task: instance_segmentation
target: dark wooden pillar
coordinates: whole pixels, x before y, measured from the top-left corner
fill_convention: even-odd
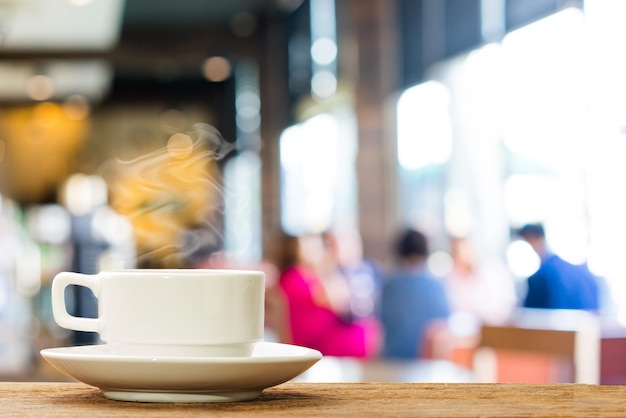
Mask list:
[[[390,242],[397,228],[396,203],[396,151],[395,130],[391,111],[393,106],[392,97],[397,91],[400,72],[397,11],[397,0],[347,0],[340,3],[345,7],[344,12],[349,22],[349,31],[343,33],[356,50],[350,70],[355,80],[356,111],[358,122],[359,150],[357,161],[357,173],[359,185],[359,207],[360,227],[366,256],[380,261],[386,264],[390,261]]]
[[[261,115],[261,128],[262,144],[260,152],[262,163],[262,244],[265,257],[272,257],[276,249],[276,237],[281,233],[280,218],[280,173],[279,142],[280,134],[289,125],[289,109],[287,85],[287,62],[286,45],[287,41],[286,28],[284,19],[278,17],[268,23],[263,51],[260,61]]]

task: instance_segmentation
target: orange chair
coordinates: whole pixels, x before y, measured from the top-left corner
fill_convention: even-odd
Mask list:
[[[583,311],[523,309],[519,312],[509,324],[501,326],[487,325],[482,326],[480,339],[474,357],[474,371],[478,381],[491,382],[544,382],[549,381],[598,384],[600,379],[600,323],[593,314]]]

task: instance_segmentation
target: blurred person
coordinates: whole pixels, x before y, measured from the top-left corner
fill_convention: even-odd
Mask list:
[[[450,312],[449,304],[443,283],[429,272],[427,268],[427,261],[429,254],[428,242],[426,236],[417,230],[408,229],[399,235],[394,245],[394,253],[398,260],[397,270],[389,275],[383,286],[381,304],[381,319],[385,335],[383,356],[389,358],[415,358],[421,356],[424,334],[429,324],[436,320],[445,319],[449,316]]]
[[[97,274],[102,270],[111,270],[136,267],[136,244],[132,225],[127,218],[117,213],[110,205],[107,184],[103,178],[95,175],[73,174],[63,186],[60,199],[70,215],[70,238],[72,251],[70,271],[85,274]],[[84,286],[73,286],[68,309],[69,314],[80,317],[93,318],[98,317],[98,302],[93,292]],[[97,332],[72,331],[74,345],[88,345],[102,343]]]
[[[331,262],[336,264],[340,274],[344,276],[350,291],[350,312],[353,317],[361,318],[377,316],[380,296],[381,280],[380,268],[374,263],[364,258],[361,237],[359,231],[355,228],[348,227],[330,230],[323,234],[324,241],[329,251],[329,255],[335,259]]]
[[[527,279],[527,292],[522,305],[527,308],[562,309],[578,309],[594,311],[599,310],[599,280],[588,269],[585,265],[574,265],[564,260],[550,250],[546,242],[545,231],[542,224],[527,224],[518,231],[518,235],[524,239],[540,257],[540,268]]]
[[[378,355],[379,337],[379,327],[377,322],[371,318],[353,318],[350,309],[350,289],[344,277],[339,273],[334,259],[320,234],[306,234],[298,237],[285,236],[283,244],[283,255],[280,267],[279,285],[285,297],[291,343],[316,349],[324,355],[342,357],[372,357]]]
[[[453,263],[452,271],[445,279],[446,290],[452,313],[458,313],[469,314],[478,323],[503,323],[510,315],[518,303],[513,279],[504,265],[494,260],[479,260],[476,254],[475,249],[470,239],[466,237],[452,237],[450,241],[450,251]]]

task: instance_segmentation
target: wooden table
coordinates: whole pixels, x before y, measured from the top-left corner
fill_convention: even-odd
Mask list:
[[[479,417],[501,416],[514,417],[626,417],[626,387],[572,384],[543,384],[539,385],[521,384],[420,383],[288,383],[268,389],[255,401],[232,403],[182,404],[155,404],[122,402],[105,399],[97,389],[80,383],[0,382],[0,415],[4,417],[20,416],[33,417],[71,417],[75,416],[96,417],[134,416],[145,418],[160,416],[175,417],[204,416],[235,416],[308,417],[312,416],[339,417],[423,416],[428,417]]]

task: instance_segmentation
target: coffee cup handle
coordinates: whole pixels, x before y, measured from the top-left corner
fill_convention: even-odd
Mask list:
[[[74,285],[86,287],[92,291],[96,298],[99,298],[99,281],[96,275],[88,275],[70,272],[61,272],[54,277],[51,288],[53,316],[57,324],[63,328],[80,331],[95,332],[99,331],[98,326],[99,322],[99,318],[88,318],[78,317],[71,315],[67,312],[65,296],[65,288],[70,285]]]

